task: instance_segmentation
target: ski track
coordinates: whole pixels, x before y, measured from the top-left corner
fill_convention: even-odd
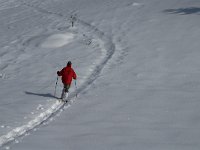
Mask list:
[[[17,139],[17,138],[22,137],[26,135],[30,132],[42,125],[53,117],[57,114],[63,110],[63,108],[67,108],[70,107],[73,102],[73,98],[75,98],[76,94],[80,93],[84,90],[87,90],[92,83],[97,79],[102,70],[106,64],[111,58],[115,51],[115,45],[112,41],[112,38],[107,37],[104,33],[94,26],[84,21],[77,18],[78,28],[80,25],[80,28],[83,33],[89,31],[92,35],[94,39],[98,39],[100,43],[101,47],[101,56],[96,61],[89,69],[90,73],[83,83],[79,86],[79,88],[72,92],[68,97],[69,101],[68,103],[64,103],[57,101],[50,107],[31,120],[27,123],[21,126],[15,128],[8,132],[7,134],[0,136],[0,147],[2,147],[11,143]],[[62,18],[67,17],[60,13],[56,13],[31,5],[24,3],[23,4],[36,10],[41,13],[49,15],[55,15],[58,17]]]

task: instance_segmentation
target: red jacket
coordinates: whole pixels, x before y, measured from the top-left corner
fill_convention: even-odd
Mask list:
[[[67,85],[65,84],[67,84],[71,85],[72,79],[72,78],[75,79],[77,78],[76,74],[72,67],[70,66],[72,65],[68,66],[67,66],[62,69],[62,70],[57,72],[58,76],[62,76],[62,80],[63,84]]]

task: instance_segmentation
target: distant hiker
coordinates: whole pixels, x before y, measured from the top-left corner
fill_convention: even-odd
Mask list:
[[[74,25],[74,19],[72,15],[71,18],[72,28]]]
[[[73,70],[71,61],[68,61],[67,66],[62,69],[61,71],[57,71],[57,75],[60,76],[62,76],[62,82],[64,86],[62,92],[61,99],[64,100],[65,100],[68,95],[69,89],[73,78],[75,81],[77,77],[75,71]]]
[[[77,20],[76,16],[77,18],[76,14],[72,15],[71,16],[70,18],[72,25],[73,28],[75,21]]]

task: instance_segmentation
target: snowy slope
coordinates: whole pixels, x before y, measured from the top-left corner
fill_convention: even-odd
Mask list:
[[[154,0],[142,0],[138,1],[128,0],[121,1],[113,0],[50,0],[20,0],[0,0],[0,32],[1,36],[0,43],[0,83],[0,109],[1,113],[0,118],[0,142],[2,149],[36,149],[40,150],[45,149],[88,149],[138,149],[166,150],[177,149],[200,149],[199,126],[200,122],[199,115],[200,61],[199,46],[200,48],[199,37],[200,32],[199,25],[200,3],[196,0],[168,0],[164,1]],[[78,90],[72,84],[70,102],[64,106],[54,98],[53,94],[56,80],[56,71],[63,67],[70,58],[78,75]],[[75,27],[71,28],[70,15],[76,16]],[[60,81],[56,94],[59,96],[62,88]],[[79,92],[79,97],[75,98],[75,92]]]

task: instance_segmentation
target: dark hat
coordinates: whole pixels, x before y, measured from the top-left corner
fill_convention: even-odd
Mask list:
[[[72,62],[71,64],[71,61],[68,61],[67,64],[67,66],[71,66]]]

